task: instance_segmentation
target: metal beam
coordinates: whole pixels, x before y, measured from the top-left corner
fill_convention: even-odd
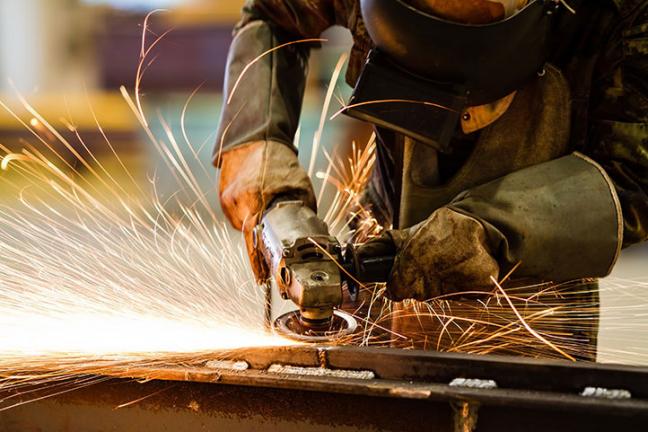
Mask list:
[[[332,426],[345,430],[473,430],[475,422],[478,430],[604,430],[643,427],[648,420],[648,368],[501,357],[353,347],[296,346],[290,347],[240,350],[214,354],[215,361],[191,367],[173,367],[115,372],[121,377],[97,385],[28,404],[0,413],[0,430],[138,430],[145,422],[147,430],[195,430],[189,426],[197,422],[206,430],[218,427],[233,432],[239,430],[322,430]],[[145,381],[136,382],[124,376]],[[24,395],[25,401],[35,395]],[[134,402],[115,410],[129,401]]]

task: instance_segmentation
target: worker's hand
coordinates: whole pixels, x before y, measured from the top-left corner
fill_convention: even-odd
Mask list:
[[[279,200],[300,200],[310,207],[316,209],[315,196],[308,175],[299,164],[296,153],[287,145],[270,141],[259,141],[233,148],[222,154],[219,192],[221,204],[224,214],[235,228],[243,231],[250,260],[257,282],[264,282],[268,277],[268,268],[254,244],[253,231],[268,207]]]
[[[386,296],[395,301],[414,299],[424,301],[440,295],[466,291],[481,290],[492,286],[491,276],[497,277],[499,270],[498,263],[492,256],[486,241],[486,232],[481,222],[474,218],[445,207],[436,211],[426,220],[408,229],[387,231],[382,236],[363,245],[358,252],[364,256],[380,256],[396,251],[396,259],[387,284]]]

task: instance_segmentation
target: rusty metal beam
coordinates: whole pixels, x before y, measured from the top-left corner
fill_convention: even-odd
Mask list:
[[[501,357],[350,347],[297,346],[293,347],[239,350],[213,354],[218,361],[195,366],[121,371],[118,378],[87,388],[31,403],[0,413],[0,430],[139,430],[134,425],[160,425],[145,430],[194,430],[186,426],[195,423],[232,430],[319,430],[332,426],[345,430],[443,430],[464,429],[477,418],[478,430],[516,430],[516,424],[525,430],[598,430],[639,427],[648,421],[648,368]],[[76,414],[96,413],[86,419]],[[123,427],[125,417],[132,426]],[[130,401],[135,403],[114,409]],[[123,376],[145,381],[136,382]]]

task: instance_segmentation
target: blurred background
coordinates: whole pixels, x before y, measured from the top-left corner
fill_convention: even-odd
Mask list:
[[[160,118],[169,123],[176,137],[182,137],[180,129],[181,112],[191,94],[197,90],[187,107],[185,127],[189,139],[200,155],[200,162],[209,165],[218,123],[225,64],[233,27],[239,18],[243,0],[0,0],[0,89],[4,101],[21,115],[28,115],[12,95],[16,89],[54,126],[66,133],[70,122],[94,153],[100,155],[106,148],[94,118],[94,113],[118,152],[133,163],[132,170],[143,175],[161,167],[157,152],[147,142],[143,131],[120,94],[119,87],[124,85],[132,94],[141,51],[143,22],[148,12],[164,8],[150,18],[147,45],[153,43],[158,36],[170,30],[155,46],[148,57],[140,90],[144,111],[155,136],[164,137]],[[302,144],[300,159],[310,160],[310,145],[319,121],[325,95],[334,65],[351,44],[350,34],[342,28],[333,28],[324,35],[329,41],[323,48],[313,53],[300,133]],[[326,127],[323,142],[344,152],[354,140],[364,143],[369,139],[370,129],[362,123],[340,118]],[[3,143],[13,149],[24,148],[24,140],[33,140],[29,132],[7,112],[0,112],[0,134]],[[341,77],[336,84],[336,96],[346,99],[350,90]],[[156,171],[163,194],[175,184],[165,184],[165,171]],[[213,178],[205,178],[205,188],[214,189]],[[340,104],[334,100],[330,112],[337,110]],[[319,152],[319,166],[326,162]]]
[[[119,89],[123,84],[132,94],[142,43],[142,24],[148,12],[161,8],[169,9],[152,16],[148,44],[165,31],[172,29],[154,48],[141,85],[143,107],[155,136],[164,136],[159,119],[167,121],[177,137],[182,136],[180,120],[183,108],[191,94],[198,89],[187,108],[185,123],[187,135],[197,152],[198,158],[187,157],[197,173],[204,166],[208,168],[201,181],[217,212],[216,187],[216,170],[209,167],[219,116],[224,69],[232,28],[239,16],[243,0],[0,0],[0,99],[43,136],[48,134],[17,100],[15,90],[24,95],[35,108],[77,146],[81,147],[77,132],[91,151],[109,167],[112,160],[97,122],[102,126],[108,138],[137,180],[146,185],[154,177],[161,197],[174,194],[176,184],[121,95]],[[333,28],[324,35],[330,41],[313,53],[300,133],[300,158],[304,164],[310,159],[310,144],[320,119],[322,107],[333,69],[341,55],[350,49],[351,37],[345,29]],[[648,313],[647,308],[636,310],[639,296],[647,297],[632,287],[631,280],[648,281],[648,248],[640,246],[625,251],[614,273],[615,283],[629,279],[628,290],[616,290],[613,296],[604,291],[602,321],[605,329],[606,310],[634,307],[627,319],[636,319],[640,328]],[[346,118],[338,118],[325,125],[322,143],[330,151],[345,155],[354,140],[361,146],[367,142],[371,131],[367,126]],[[19,151],[28,143],[34,143],[34,137],[8,112],[0,110],[0,143],[12,151]],[[603,330],[600,342],[622,350],[628,338]],[[345,100],[351,91],[343,81],[343,74],[336,84],[336,95]],[[317,167],[324,170],[326,162],[319,152]],[[341,104],[334,98],[329,114],[337,110]],[[74,157],[61,149],[61,154],[73,163]]]

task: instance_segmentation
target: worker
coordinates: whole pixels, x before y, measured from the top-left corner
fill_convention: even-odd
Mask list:
[[[255,254],[250,233],[264,211],[281,200],[300,200],[315,210],[316,200],[309,178],[298,161],[293,139],[299,120],[311,43],[296,43],[272,50],[288,42],[316,38],[333,24],[348,27],[354,38],[346,79],[354,87],[367,71],[374,47],[398,66],[392,70],[411,70],[410,77],[425,75],[426,70],[412,70],[428,59],[431,67],[455,72],[459,76],[474,76],[474,82],[495,83],[463,93],[455,124],[436,111],[427,125],[432,131],[452,124],[451,136],[436,146],[424,142],[424,137],[383,122],[376,127],[378,160],[363,200],[386,225],[395,227],[359,249],[365,255],[395,251],[396,259],[385,292],[391,300],[423,299],[487,287],[515,267],[514,276],[539,281],[563,281],[608,276],[622,248],[648,239],[648,1],[642,0],[382,0],[250,0],[246,4],[229,53],[225,97],[232,101],[224,106],[214,161],[220,168],[220,199],[225,215],[245,236],[256,272],[263,264]],[[462,31],[525,20],[539,6],[552,16],[541,66],[528,76],[519,71],[534,65],[521,60],[533,57],[527,52],[512,52],[521,62],[486,66],[488,60],[525,43],[512,33],[483,44],[478,54],[464,48],[453,58],[434,58],[438,46],[462,46]],[[427,32],[448,28],[447,39],[425,40]],[[498,72],[482,78],[474,61],[477,54],[484,67]],[[429,20],[429,25],[407,25],[407,14]],[[231,95],[234,84],[248,63],[257,60]],[[434,77],[439,71],[430,69],[431,82],[448,81],[448,76]],[[517,27],[526,35],[528,27],[523,21]],[[384,82],[385,88],[394,88],[393,82]]]

